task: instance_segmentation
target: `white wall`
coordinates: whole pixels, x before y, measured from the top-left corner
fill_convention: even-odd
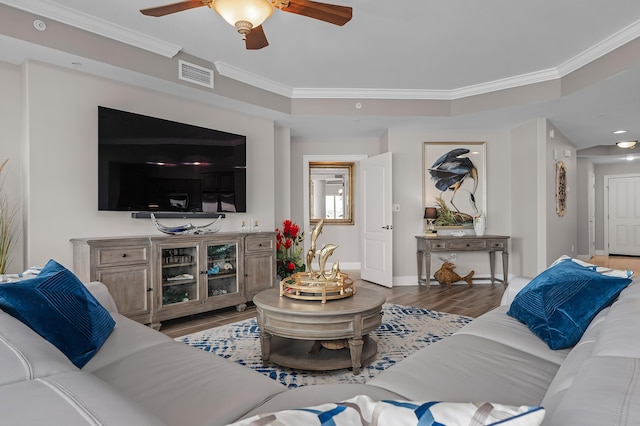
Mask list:
[[[538,197],[539,197],[540,171],[536,159],[538,150],[537,131],[537,121],[533,120],[512,130],[511,162],[513,171],[511,178],[512,183],[511,188],[512,192],[511,215],[512,222],[511,241],[511,269],[520,271],[523,276],[536,276],[538,269],[538,248],[542,236],[540,230],[543,224],[538,220],[540,216]]]
[[[576,149],[564,136],[545,119],[547,126],[544,133],[547,137],[546,142],[547,149],[545,158],[546,174],[546,214],[547,218],[546,229],[547,240],[544,267],[548,266],[559,257],[563,255],[576,256],[577,232],[577,210],[578,180]],[[559,160],[566,164],[567,175],[566,214],[560,217],[556,211],[556,164]]]
[[[290,129],[282,127],[275,127],[275,147],[274,151],[275,155],[274,164],[275,180],[275,215],[276,227],[279,227],[283,220],[291,217],[291,188],[292,184],[291,173],[291,146]]]
[[[591,160],[583,158],[577,158],[577,189],[576,193],[577,205],[577,228],[576,257],[588,258],[590,253],[589,246],[589,229],[588,200],[590,188],[589,187],[589,174],[594,173],[594,165]]]
[[[22,231],[23,212],[21,208],[21,175],[24,156],[21,148],[22,128],[22,119],[24,104],[22,100],[22,75],[21,68],[0,62],[0,150],[0,163],[9,160],[3,171],[4,183],[2,190],[2,195],[7,197],[8,205],[19,209],[15,217],[14,226],[17,232],[15,245],[12,250],[11,259],[7,268],[8,273],[22,272],[25,268],[24,257],[24,236]]]
[[[265,231],[279,226],[282,219],[290,218],[303,225],[303,155],[375,155],[389,150],[393,155],[393,204],[400,204],[400,211],[394,213],[394,284],[414,284],[416,279],[415,235],[422,234],[422,144],[426,141],[487,141],[487,234],[512,235],[510,273],[534,275],[559,253],[570,254],[567,248],[576,243],[575,194],[570,196],[568,218],[555,218],[555,165],[553,149],[573,149],[557,130],[555,140],[548,139],[549,124],[543,119],[535,120],[517,129],[436,130],[424,129],[390,129],[378,138],[291,138],[289,128],[275,128],[273,122],[102,78],[35,62],[30,62],[20,67],[0,63],[2,144],[0,154],[13,159],[11,194],[23,193],[22,204],[24,215],[24,256],[14,263],[13,272],[55,258],[69,267],[73,262],[69,238],[157,234],[149,220],[132,219],[126,212],[97,212],[97,106],[101,105],[246,135],[248,139],[248,214],[228,214],[223,231],[239,231],[241,221],[256,217]],[[335,257],[342,262],[360,262],[359,231],[353,228],[353,235],[337,225],[335,236],[326,230],[323,237],[345,248]],[[487,253],[463,253],[457,258],[461,274],[473,268],[478,276],[489,276]],[[575,162],[568,162],[570,183],[577,179]],[[539,230],[547,229],[547,221],[552,229],[541,237]],[[501,271],[499,255],[496,270]]]
[[[149,90],[123,84],[110,80],[35,62],[25,64],[24,85],[26,96],[26,201],[26,261],[29,265],[45,263],[49,258],[54,258],[69,268],[72,264],[72,249],[69,239],[76,237],[93,237],[158,234],[149,220],[131,218],[128,212],[98,212],[97,204],[97,106],[101,105],[147,115],[247,135],[247,150],[248,210],[246,214],[228,214],[222,231],[238,231],[242,220],[258,219],[263,230],[273,229],[275,224],[274,143],[274,122],[217,108]]]
[[[304,222],[305,192],[308,188],[308,181],[305,177],[304,170],[304,155],[311,155],[318,156],[313,161],[354,161],[359,157],[375,155],[379,153],[379,140],[375,138],[292,138],[291,147],[291,192],[292,196],[291,205],[291,218],[303,228],[306,237],[310,235],[312,228],[309,224]],[[339,246],[332,257],[332,261],[339,260],[342,269],[346,270],[351,265],[360,265],[360,245],[361,205],[358,201],[360,196],[358,192],[359,185],[358,180],[359,168],[356,164],[354,183],[354,207],[355,221],[353,225],[325,224],[318,244],[323,245],[327,243],[335,244]],[[309,239],[305,237],[305,248],[310,244]]]
[[[469,130],[389,129],[385,142],[393,156],[393,204],[400,204],[400,212],[394,212],[393,220],[394,232],[394,284],[406,285],[415,283],[417,279],[416,243],[415,236],[423,233],[423,164],[422,151],[424,142],[486,142],[487,196],[487,234],[504,235],[511,235],[511,180],[512,168],[510,158],[511,149],[509,131],[480,129]],[[473,269],[477,276],[490,276],[488,253],[476,252],[458,253],[457,272],[462,275]],[[442,262],[434,255],[432,261],[432,270],[439,268]],[[496,256],[496,271],[502,271],[501,256]],[[518,266],[509,268],[512,275],[520,272]]]

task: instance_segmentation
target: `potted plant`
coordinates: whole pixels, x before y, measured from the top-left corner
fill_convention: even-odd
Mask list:
[[[4,191],[5,176],[3,172],[8,160],[7,158],[0,166],[0,275],[5,274],[10,260],[11,260],[11,250],[16,241],[16,232],[14,226],[14,222],[17,211],[15,207],[11,206]]]

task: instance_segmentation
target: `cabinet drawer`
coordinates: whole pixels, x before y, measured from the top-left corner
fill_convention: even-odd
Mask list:
[[[269,237],[247,237],[245,241],[245,252],[268,251],[273,250],[274,246],[274,240]]]
[[[449,242],[449,250],[459,250],[461,251],[466,250],[484,250],[487,246],[487,242],[483,240],[469,240],[465,241],[453,241]]]
[[[148,258],[148,251],[146,246],[134,246],[130,247],[108,248],[96,248],[97,264],[102,266],[106,265],[129,264],[139,262],[146,262]]]
[[[505,247],[505,241],[490,241],[489,243],[489,247],[493,249],[504,249]]]
[[[430,251],[443,251],[447,249],[447,245],[445,241],[427,241],[428,249],[430,249]]]

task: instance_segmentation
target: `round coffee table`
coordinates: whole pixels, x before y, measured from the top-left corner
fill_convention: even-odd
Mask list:
[[[377,343],[367,335],[380,326],[382,319],[382,306],[385,302],[385,297],[372,290],[360,289],[351,297],[326,302],[298,300],[280,296],[277,288],[263,291],[256,295],[253,300],[257,310],[257,320],[261,330],[260,336],[263,364],[266,367],[270,361],[287,367],[306,370],[332,370],[352,367],[353,374],[359,374],[362,364],[371,360],[377,352]],[[345,339],[348,347],[341,349],[328,349],[320,346],[318,342],[339,341]]]

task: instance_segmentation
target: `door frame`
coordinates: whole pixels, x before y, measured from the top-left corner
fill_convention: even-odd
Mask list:
[[[321,155],[303,155],[303,173],[302,177],[303,187],[303,229],[306,230],[310,226],[309,197],[309,162],[354,162],[356,169],[354,174],[353,197],[354,221],[353,225],[338,224],[324,225],[325,226],[353,226],[354,231],[360,236],[361,230],[361,204],[362,202],[361,193],[360,170],[359,161],[369,157],[366,155],[336,155],[325,154]],[[350,262],[340,262],[340,266],[342,270],[360,270],[360,256],[358,256],[358,261]],[[304,249],[303,253],[308,252],[311,242],[309,237],[303,240]],[[340,255],[336,252],[336,259]],[[308,231],[307,235],[311,235]]]
[[[604,253],[607,257],[609,253],[609,182],[611,179],[624,178],[640,178],[640,173],[628,173],[626,174],[604,175],[603,200],[603,228],[604,234],[603,238],[604,248]]]

